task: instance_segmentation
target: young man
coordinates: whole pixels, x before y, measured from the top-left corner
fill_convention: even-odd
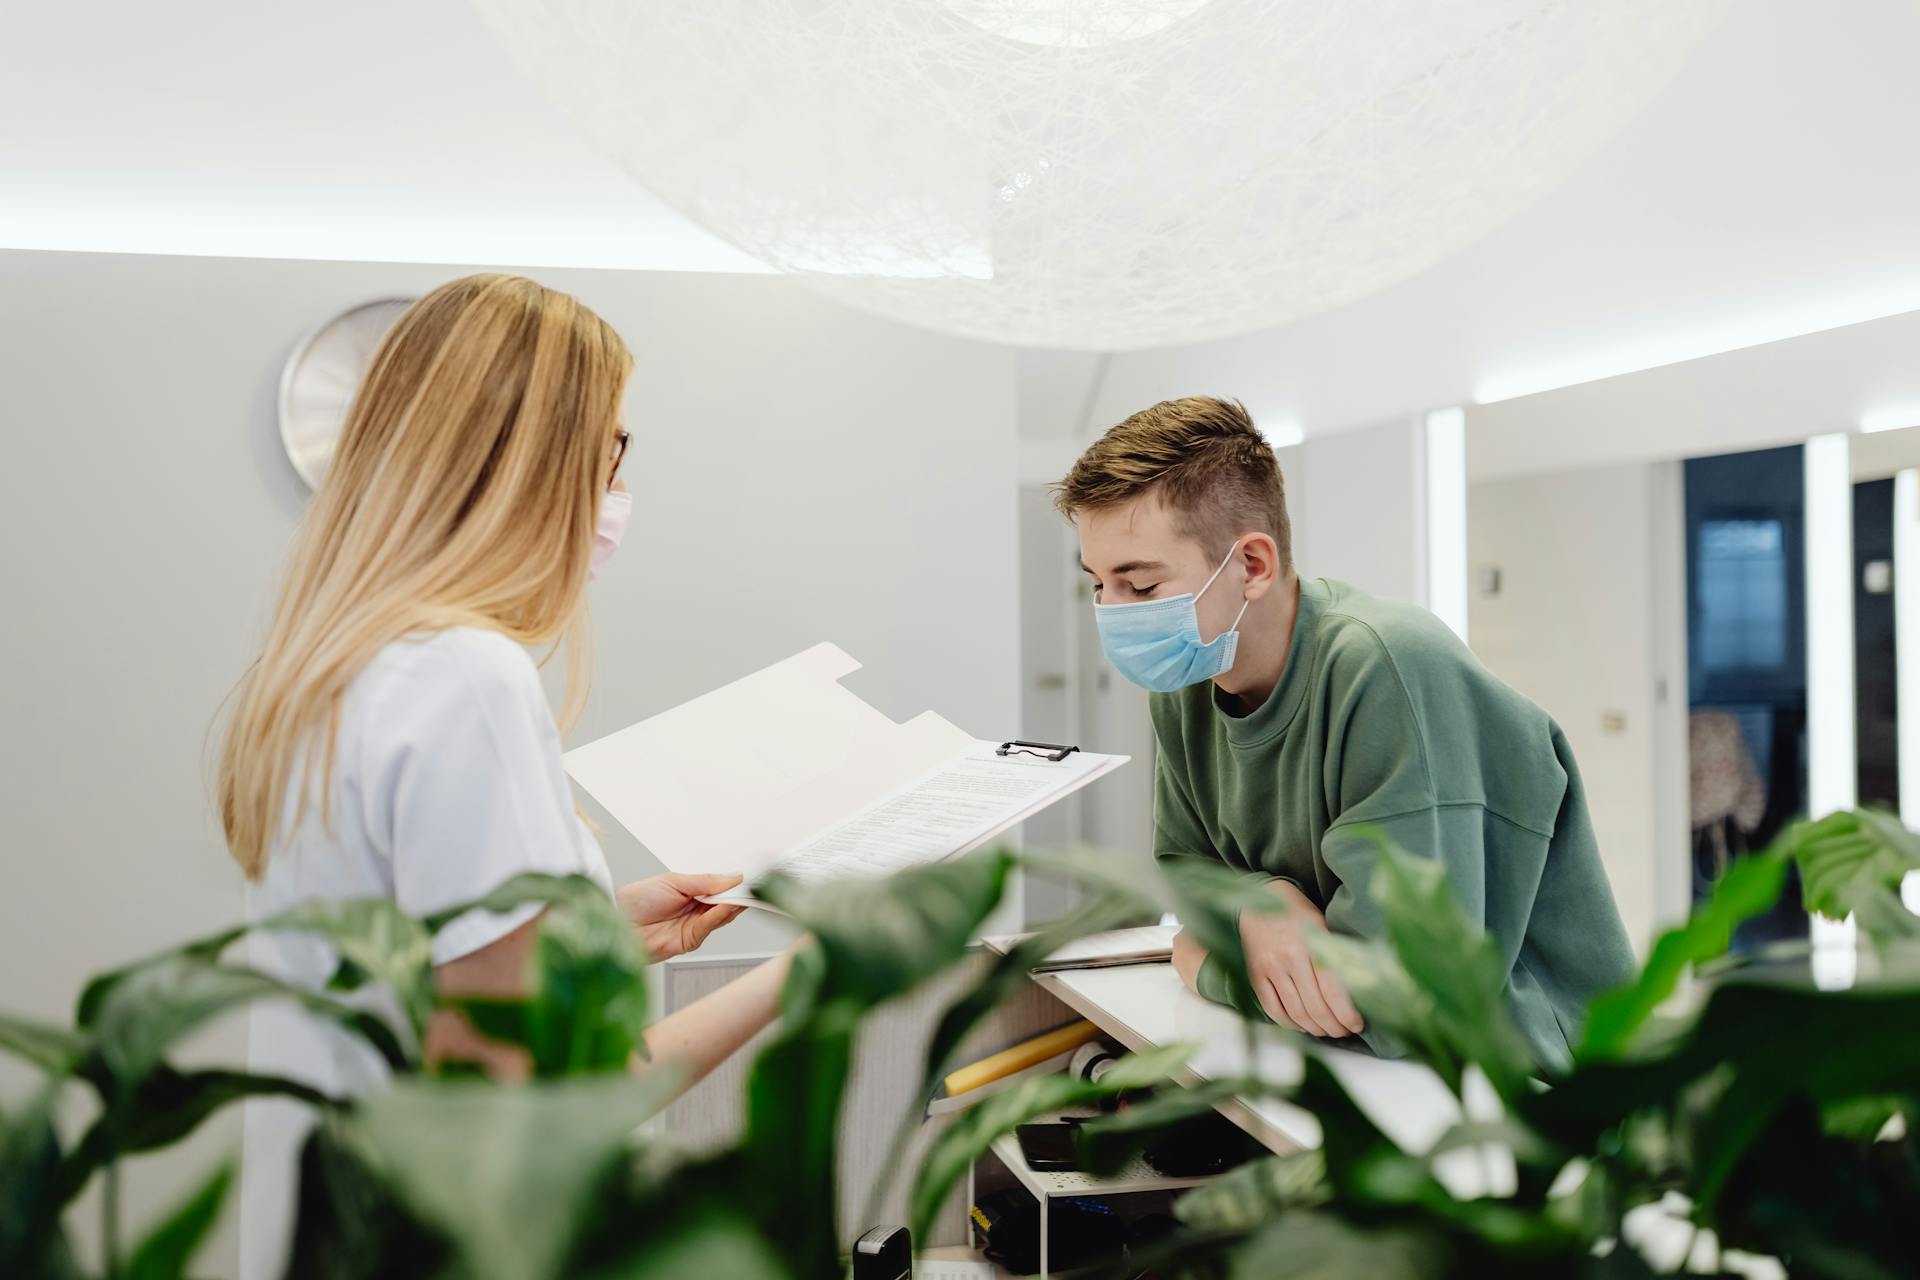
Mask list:
[[[1083,568],[1092,577],[1102,646],[1119,673],[1148,689],[1156,740],[1155,853],[1207,855],[1267,880],[1288,911],[1244,913],[1241,926],[1253,986],[1274,1022],[1323,1038],[1361,1034],[1382,1049],[1332,974],[1316,969],[1303,939],[1315,929],[1376,937],[1383,926],[1368,884],[1377,849],[1358,829],[1376,827],[1412,853],[1442,860],[1460,904],[1489,933],[1508,969],[1507,998],[1521,1028],[1546,1064],[1565,1063],[1587,999],[1630,974],[1632,954],[1598,854],[1576,766],[1562,733],[1546,714],[1485,670],[1448,627],[1415,606],[1373,599],[1345,583],[1296,576],[1282,477],[1273,452],[1239,403],[1199,397],[1164,402],[1127,418],[1090,447],[1056,488],[1056,506],[1078,526]],[[1219,964],[1184,930],[1175,942],[1175,965],[1187,984],[1207,999],[1225,1000]]]

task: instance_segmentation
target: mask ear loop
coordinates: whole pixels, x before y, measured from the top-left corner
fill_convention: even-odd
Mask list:
[[[1228,633],[1237,632],[1240,623],[1251,602],[1250,599],[1245,599],[1242,606],[1233,623],[1228,629]]]
[[[1237,539],[1225,558],[1194,597],[1196,603],[1231,562],[1238,550],[1239,543]],[[1236,632],[1244,615],[1251,603],[1250,599],[1243,599],[1242,607],[1234,621],[1226,631],[1221,633],[1222,636]],[[1217,642],[1220,637],[1216,637],[1214,641],[1208,644]]]
[[[1231,562],[1237,552],[1239,543],[1237,539],[1231,547],[1227,555],[1199,591],[1193,596],[1196,602],[1209,588]]]

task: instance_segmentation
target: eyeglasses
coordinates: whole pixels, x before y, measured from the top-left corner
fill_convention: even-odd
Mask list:
[[[632,439],[631,433],[623,429],[616,429],[616,443],[609,475],[611,484],[613,476],[617,474]]]

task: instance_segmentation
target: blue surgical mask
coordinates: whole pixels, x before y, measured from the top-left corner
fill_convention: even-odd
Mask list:
[[[1128,680],[1152,692],[1169,692],[1208,680],[1231,668],[1237,650],[1238,628],[1250,601],[1245,602],[1230,628],[1210,642],[1201,641],[1196,608],[1198,600],[1231,562],[1238,548],[1237,542],[1198,593],[1118,605],[1095,605],[1095,615],[1103,650],[1114,667]]]

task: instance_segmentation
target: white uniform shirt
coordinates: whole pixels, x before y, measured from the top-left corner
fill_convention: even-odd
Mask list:
[[[249,915],[256,920],[312,899],[387,897],[415,917],[473,900],[523,871],[587,874],[611,893],[611,876],[600,847],[577,815],[562,763],[558,731],[533,661],[519,645],[493,630],[458,628],[385,645],[350,686],[342,706],[326,815],[315,796],[300,824],[270,851],[262,878],[249,891]],[[247,1103],[243,1162],[241,1272],[244,1277],[279,1275],[290,1230],[295,1165],[310,1119],[303,1107],[276,1099]],[[277,1002],[257,1005],[249,1016],[249,1069],[294,1078],[334,1095],[362,1092],[384,1080],[384,1066],[371,1050],[331,1025]],[[251,962],[284,978],[318,988],[335,966],[331,948],[310,938],[256,936]],[[481,949],[538,913],[531,905],[504,915],[469,913],[437,934],[433,957],[437,965]],[[287,820],[291,824],[296,796],[289,794]]]

